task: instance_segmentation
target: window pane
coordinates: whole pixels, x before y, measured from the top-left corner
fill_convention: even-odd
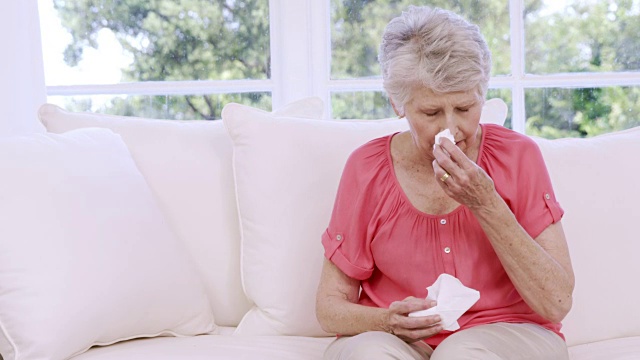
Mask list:
[[[158,119],[191,120],[210,120],[219,119],[222,108],[228,103],[233,102],[247,105],[271,111],[271,95],[267,93],[244,93],[240,94],[201,95],[185,96],[181,95],[151,96],[122,96],[114,95],[78,96],[48,96],[48,102],[55,104],[70,111],[78,111],[93,112],[116,115],[144,117]]]
[[[141,1],[137,0],[109,1],[61,0],[39,0],[46,82],[50,85],[100,84],[138,81],[191,80],[269,79],[269,27],[268,0],[236,0],[232,1],[180,0]]]
[[[332,116],[335,119],[379,119],[396,117],[396,116],[385,93],[384,92],[364,91],[359,92],[337,92],[331,94]]]
[[[395,118],[396,114],[390,104],[388,98],[384,92],[365,91],[359,92],[336,92],[331,94],[332,118],[337,119],[372,119]],[[511,110],[511,89],[489,89],[487,95],[487,99],[496,98],[502,99]],[[505,123],[505,127],[511,128],[511,113],[509,110]]]
[[[562,72],[609,71],[640,70],[640,0],[629,1],[613,0],[609,1],[593,0],[574,1],[570,0],[526,0],[525,28],[526,48],[526,71],[530,73],[543,74]]]
[[[556,88],[540,89],[530,89],[525,91],[527,117],[526,124],[526,134],[549,138],[570,137],[586,137],[629,128],[640,125],[640,87],[608,87],[604,88],[591,88],[569,89]]]
[[[508,109],[507,116],[505,121],[504,126],[510,129],[514,128],[513,127],[512,122],[512,111],[511,113],[512,105],[512,93],[510,89],[489,89],[487,93],[486,99],[499,98],[503,100],[506,104]]]
[[[406,0],[331,0],[331,19],[332,53],[331,74],[334,79],[356,78],[381,75],[377,60],[378,49],[384,28],[389,21],[415,2]],[[470,21],[478,25],[488,44],[493,56],[493,75],[510,74],[510,37],[508,0],[465,0],[459,1],[433,0],[420,2],[421,5],[428,5],[451,10],[466,17]]]

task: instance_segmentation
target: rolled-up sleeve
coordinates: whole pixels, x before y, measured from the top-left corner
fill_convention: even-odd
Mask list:
[[[366,169],[362,169],[357,156],[352,154],[344,168],[334,205],[329,225],[322,235],[322,241],[325,257],[333,263],[347,275],[358,280],[364,280],[370,277],[373,271],[374,264],[368,237],[367,229],[373,208],[371,203],[375,197],[367,190],[373,188],[367,184]]]
[[[547,168],[540,150],[535,142],[531,141],[526,151],[522,152],[520,163],[520,173],[518,184],[517,200],[514,204],[513,211],[520,224],[532,238],[536,238],[545,229],[550,225],[561,220],[564,211],[556,198]]]

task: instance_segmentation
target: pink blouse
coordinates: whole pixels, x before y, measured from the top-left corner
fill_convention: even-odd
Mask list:
[[[535,313],[524,301],[508,277],[492,246],[477,220],[467,207],[461,205],[446,215],[431,215],[420,211],[411,204],[397,181],[390,152],[390,144],[393,134],[370,141],[354,151],[345,165],[329,225],[322,237],[326,257],[350,277],[361,281],[362,289],[358,303],[367,306],[387,308],[393,302],[412,296],[422,298],[427,296],[426,287],[431,285],[442,272],[456,277],[466,286],[480,291],[480,298],[458,321],[461,330],[477,325],[499,322],[536,323],[560,335],[561,323],[552,323]],[[530,138],[498,125],[482,124],[482,137],[477,163],[493,180],[497,191],[511,209],[520,224],[531,237],[536,238],[545,228],[561,219],[563,211],[555,197],[547,170],[539,148]],[[435,347],[452,332],[445,331],[424,341]]]

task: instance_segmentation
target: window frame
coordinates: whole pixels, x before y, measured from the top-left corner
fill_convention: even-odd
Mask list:
[[[272,96],[272,108],[276,109],[301,98],[315,96],[321,98],[325,105],[324,119],[331,119],[331,94],[338,92],[383,91],[381,78],[344,79],[335,80],[331,78],[330,0],[269,0],[270,25],[271,79],[263,80],[243,80],[221,81],[217,80],[144,82],[98,85],[47,86],[47,96],[132,95],[193,95],[260,92],[270,92]],[[509,0],[511,41],[511,74],[491,77],[489,89],[510,89],[512,94],[512,126],[515,131],[525,133],[525,90],[536,88],[574,88],[640,85],[640,72],[564,73],[534,75],[525,73],[524,22],[524,0]]]

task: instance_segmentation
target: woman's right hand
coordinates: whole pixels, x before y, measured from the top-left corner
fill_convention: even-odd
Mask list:
[[[414,317],[408,317],[409,313],[428,309],[436,305],[435,301],[411,297],[407,297],[405,300],[393,302],[389,307],[389,311],[387,323],[387,332],[394,334],[406,342],[411,343],[425,339],[440,333],[443,329],[440,323],[441,319],[439,315],[435,315]]]

